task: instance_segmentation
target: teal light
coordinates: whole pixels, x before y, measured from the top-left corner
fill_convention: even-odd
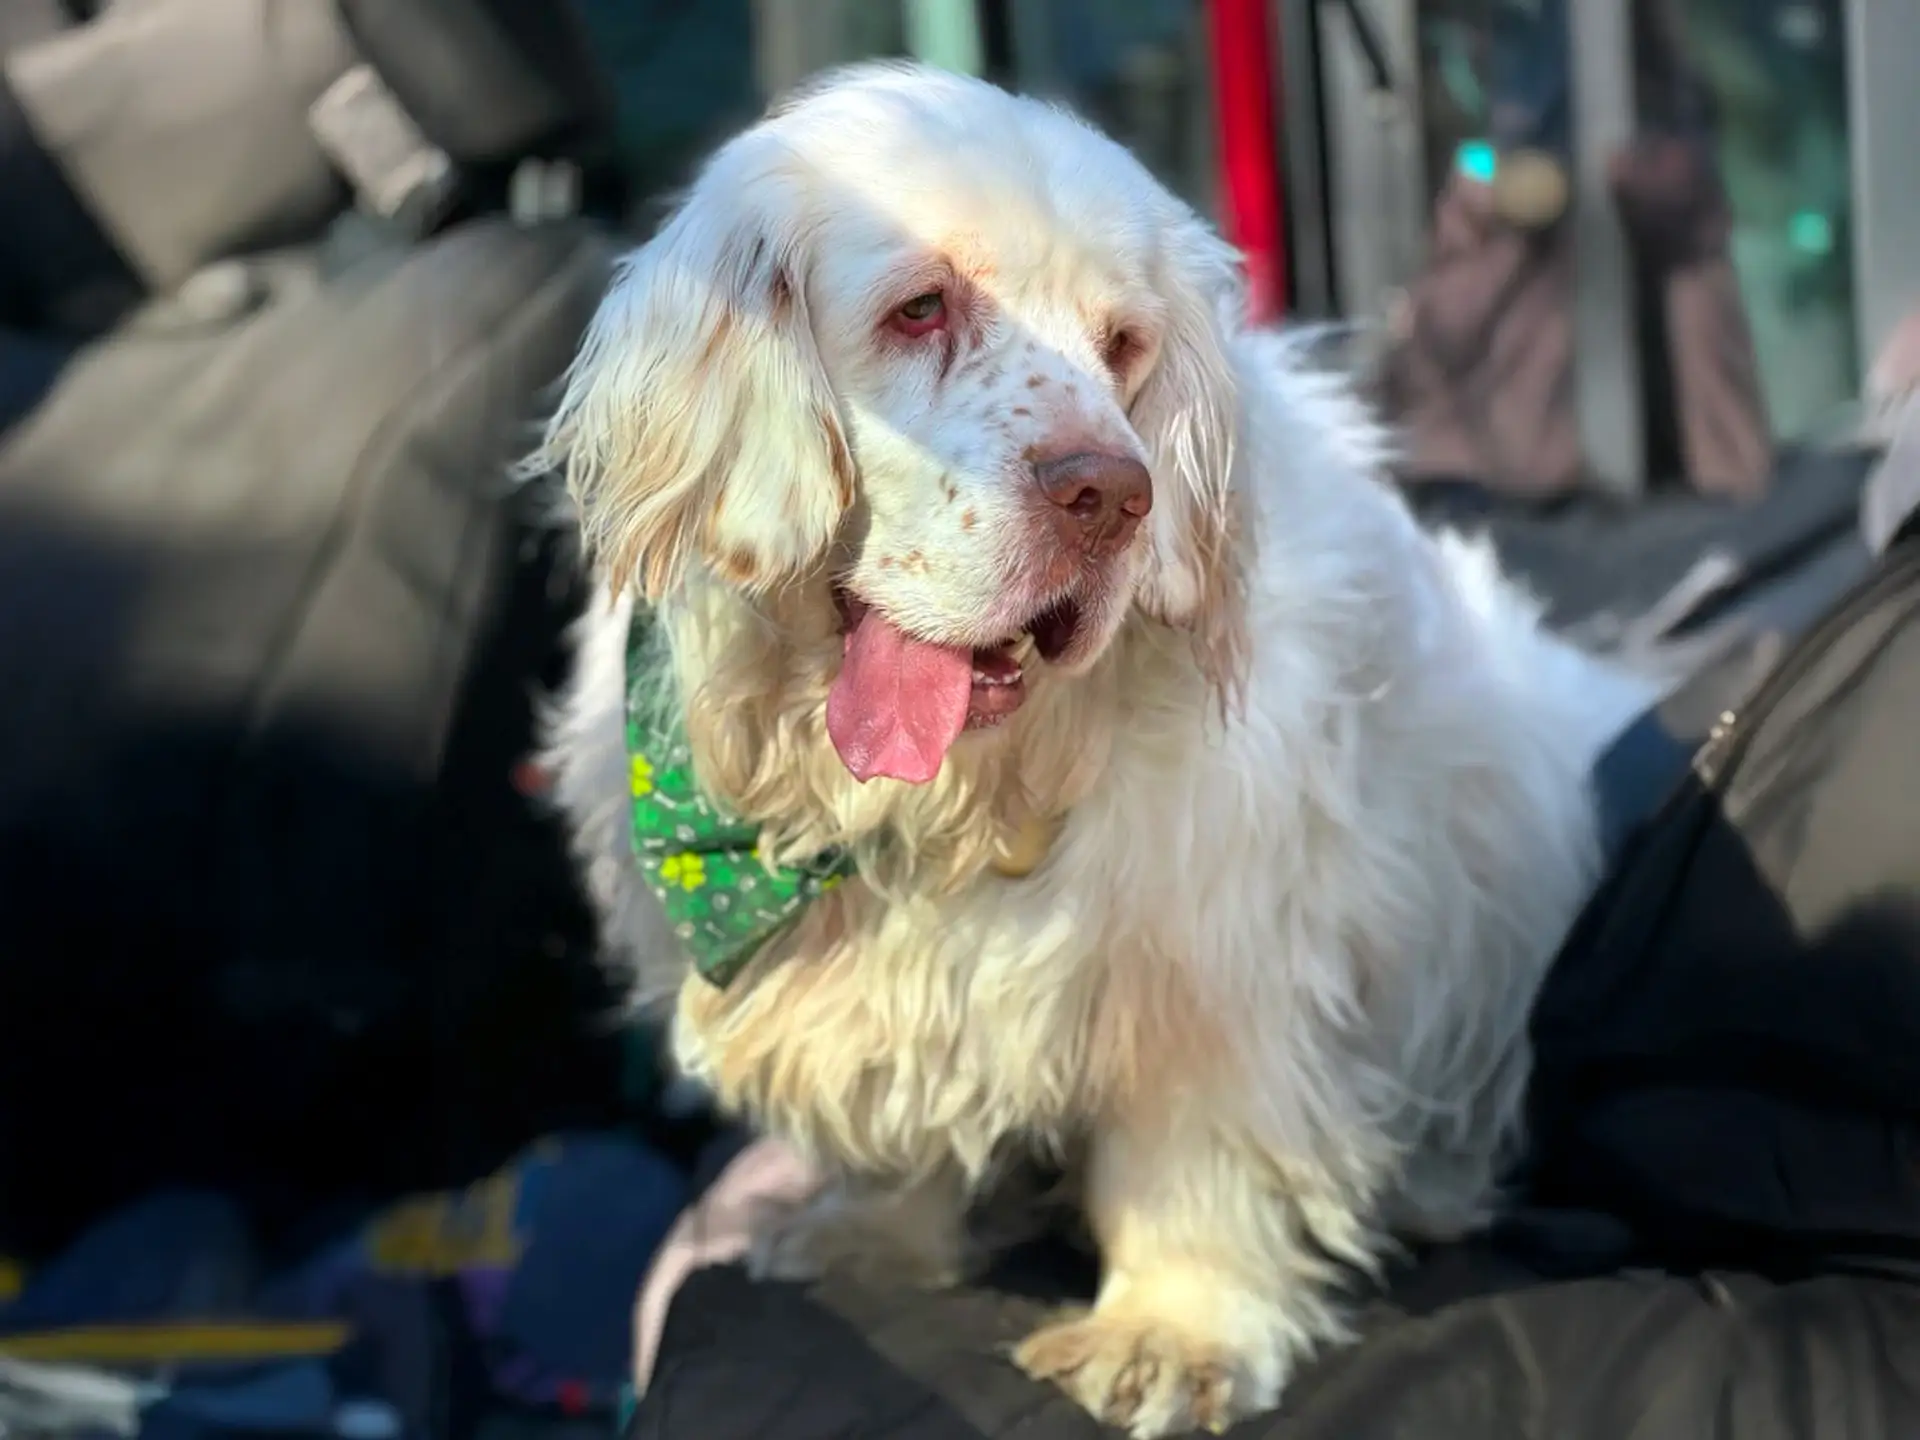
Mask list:
[[[1827,216],[1817,211],[1803,210],[1793,215],[1788,226],[1790,242],[1796,248],[1806,253],[1824,255],[1831,251],[1834,241],[1832,221]]]
[[[1494,179],[1497,168],[1497,153],[1492,143],[1476,140],[1461,142],[1456,152],[1456,167],[1464,177],[1489,185]]]

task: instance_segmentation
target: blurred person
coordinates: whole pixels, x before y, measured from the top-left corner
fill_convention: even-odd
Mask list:
[[[1391,348],[1382,379],[1382,398],[1407,435],[1406,477],[1472,481],[1496,491],[1538,497],[1570,494],[1585,480],[1573,375],[1578,356],[1571,295],[1578,280],[1568,208],[1571,191],[1567,13],[1564,0],[1500,6],[1492,30],[1486,146],[1461,148],[1436,197],[1429,259],[1390,318]],[[1610,166],[1613,192],[1636,261],[1653,469],[1674,471],[1699,490],[1751,496],[1764,490],[1771,467],[1770,441],[1752,342],[1727,247],[1729,216],[1711,154],[1711,117],[1704,92],[1683,59],[1664,4],[1651,0],[1634,8],[1634,45],[1643,130]]]

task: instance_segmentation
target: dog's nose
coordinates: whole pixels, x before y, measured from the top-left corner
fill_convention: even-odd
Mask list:
[[[1130,540],[1139,523],[1152,509],[1152,485],[1149,471],[1141,461],[1124,456],[1088,451],[1035,461],[1033,469],[1041,491],[1049,501],[1063,540],[1101,558],[1117,552]]]

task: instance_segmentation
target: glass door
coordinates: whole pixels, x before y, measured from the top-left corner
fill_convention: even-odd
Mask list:
[[[1347,316],[1378,320],[1395,346],[1415,332],[1415,422],[1450,437],[1431,457],[1441,471],[1482,460],[1516,485],[1530,454],[1540,456],[1551,487],[1585,484],[1632,494],[1650,478],[1745,494],[1764,486],[1776,445],[1829,435],[1858,392],[1862,363],[1920,269],[1920,194],[1907,153],[1920,126],[1911,57],[1920,54],[1920,6],[1858,0],[1317,0],[1335,288]],[[1364,28],[1389,64],[1391,85],[1371,79]],[[1451,408],[1440,398],[1451,366],[1472,396]],[[1541,413],[1531,422],[1513,412],[1530,384]],[[1499,443],[1459,440],[1477,425]]]
[[[1014,89],[1063,101],[1130,148],[1167,185],[1197,207],[1212,214],[1216,202],[1204,5],[1192,0],[1002,0],[1011,32],[1012,67],[1005,81]]]
[[[1920,302],[1920,133],[1920,6],[1907,0],[1852,0],[1844,6],[1846,31],[1847,116],[1850,129],[1852,302],[1858,337],[1855,366],[1865,375],[1895,324]]]
[[[1730,253],[1752,334],[1771,432],[1784,441],[1828,432],[1857,395],[1860,375],[1853,269],[1855,225],[1847,91],[1846,20],[1842,0],[1639,0],[1646,32],[1638,108],[1643,125],[1696,124],[1708,138],[1727,201]]]

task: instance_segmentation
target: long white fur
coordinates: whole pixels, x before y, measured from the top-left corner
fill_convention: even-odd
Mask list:
[[[554,717],[550,758],[614,955],[645,973],[683,975],[674,941],[630,860],[622,717],[624,628],[635,588],[651,579],[689,713],[763,683],[772,716],[754,734],[796,778],[759,787],[767,834],[789,851],[842,842],[870,863],[865,899],[724,996],[686,980],[676,1040],[686,1070],[841,1177],[831,1193],[769,1229],[758,1251],[763,1271],[787,1275],[860,1254],[951,1273],[963,1200],[1009,1146],[1040,1144],[1084,1157],[1087,1208],[1106,1263],[1098,1304],[1031,1337],[1017,1360],[1143,1438],[1270,1407],[1300,1357],[1345,1333],[1333,1292],[1340,1264],[1373,1265],[1396,1230],[1451,1236],[1484,1221],[1520,1130],[1530,1001],[1598,866],[1588,766],[1649,693],[1552,637],[1482,545],[1423,535],[1381,473],[1384,440],[1343,383],[1304,368],[1286,340],[1240,326],[1231,253],[1117,146],[1063,113],[970,80],[899,67],[862,67],[833,77],[722,150],[667,230],[628,262],[581,353],[542,458],[571,473],[588,540],[630,580],[582,621],[577,672]],[[1095,649],[1060,674],[1029,664],[1030,700],[1003,730],[963,737],[932,786],[854,785],[826,748],[819,706],[837,654],[828,573],[931,637],[983,641],[1003,632],[1028,548],[1018,455],[1057,436],[1137,449],[1155,473],[1154,516],[1103,591]],[[941,378],[872,339],[889,273],[961,250],[1003,320]],[[1012,790],[1060,826],[1046,864],[1022,880],[992,871],[968,840]],[[1091,319],[1118,312],[1151,340],[1140,373],[1106,377]],[[880,569],[877,557],[913,552],[922,570]],[[718,718],[715,757],[743,741]]]

